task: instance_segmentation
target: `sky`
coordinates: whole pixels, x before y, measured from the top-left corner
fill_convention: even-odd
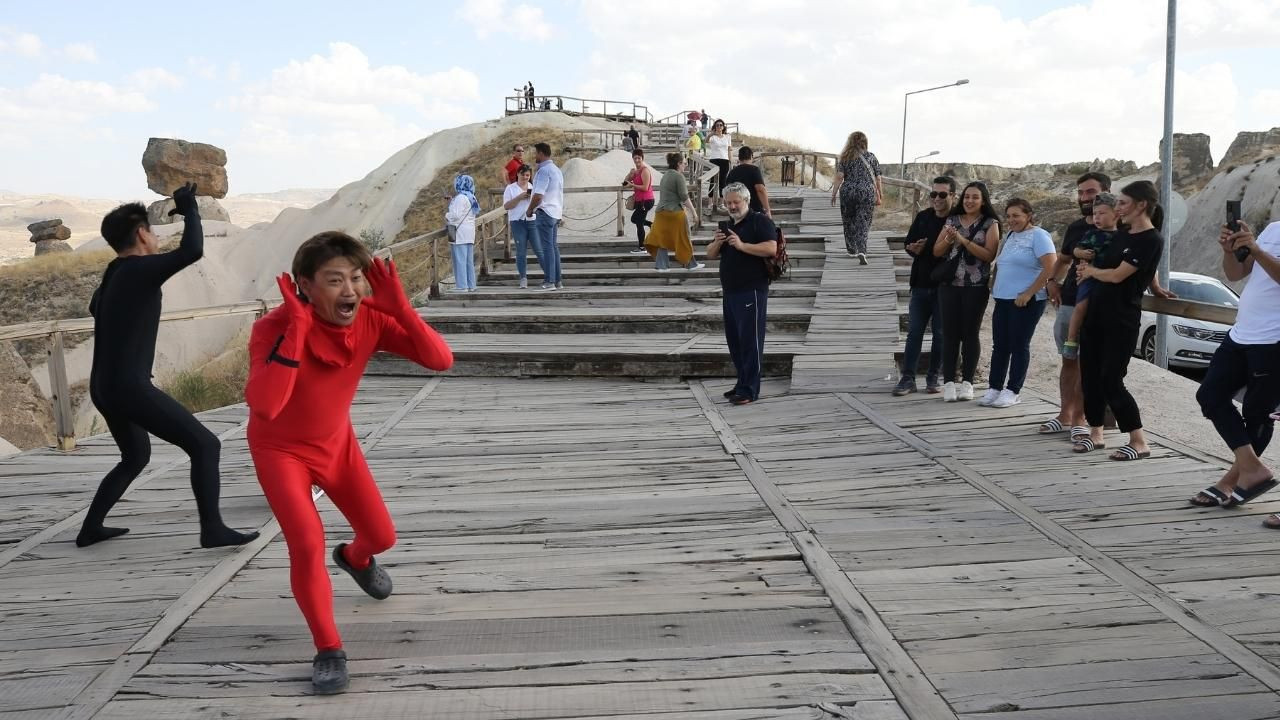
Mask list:
[[[512,0],[331,2],[327,0],[201,3],[83,3],[0,0],[0,191],[151,200],[139,160],[150,136],[176,137],[226,148],[232,193],[338,186],[361,178],[399,149],[440,129],[499,117],[510,90],[532,79],[539,93],[639,102],[661,116],[696,107],[741,125],[744,132],[782,138],[819,150],[838,153],[851,130],[864,130],[881,162],[896,163],[902,148],[903,93],[968,79],[967,85],[910,96],[905,147],[907,160],[938,149],[933,160],[1011,165],[1115,157],[1145,163],[1156,161],[1163,120],[1166,7],[1165,0],[1058,1],[1054,0],[741,0],[725,3],[597,0],[527,3]],[[1241,130],[1265,130],[1280,124],[1280,2],[1273,0],[1184,0],[1178,4],[1174,131],[1208,133],[1216,161]]]

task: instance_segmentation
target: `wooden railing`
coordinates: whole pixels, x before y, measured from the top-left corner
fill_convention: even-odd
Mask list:
[[[689,111],[682,111],[653,121],[651,123],[655,125],[663,125],[682,126],[687,124]],[[739,123],[725,121],[726,131],[730,133],[737,133],[739,128]],[[712,122],[714,122],[714,118],[708,121],[708,132]]]
[[[1165,299],[1146,294],[1143,298],[1143,309],[1155,313],[1229,325],[1235,325],[1237,314],[1237,309],[1233,307],[1180,299]]]
[[[818,171],[822,164],[819,159],[828,159],[838,163],[839,154],[810,151],[778,151],[766,150],[753,153],[755,161],[770,157],[789,158],[797,160],[796,169],[799,173],[796,184],[816,188]],[[881,181],[884,186],[898,188],[903,191],[911,191],[911,206],[917,211],[924,208],[924,202],[930,187],[917,181],[881,176]],[[905,192],[902,197],[906,197]]]
[[[535,95],[533,107],[528,107],[527,97],[520,95],[505,97],[505,115],[511,115],[532,112],[562,112],[575,115],[599,116],[603,118],[633,120],[648,123],[653,119],[647,107],[630,101],[623,101],[596,99],[588,99],[559,95]]]

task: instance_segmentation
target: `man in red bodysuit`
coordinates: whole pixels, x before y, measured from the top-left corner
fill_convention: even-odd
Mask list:
[[[298,286],[286,272],[277,278],[285,303],[254,323],[250,344],[250,373],[245,393],[251,413],[248,429],[249,446],[259,481],[284,534],[289,553],[291,587],[312,634],[318,652],[313,663],[313,688],[322,695],[342,692],[348,685],[346,658],[333,616],[332,589],[325,562],[324,528],[312,497],[311,485],[320,486],[349,521],[356,536],[350,544],[339,544],[333,551],[334,562],[353,577],[364,591],[379,600],[391,595],[391,579],[372,557],[392,547],[396,533],[384,502],[368,468],[349,418],[350,406],[367,363],[374,352],[386,350],[434,370],[446,370],[452,366],[452,352],[443,339],[421,319],[405,295],[394,265],[373,259],[361,243],[342,232],[324,232],[304,242],[295,255],[291,269]]]

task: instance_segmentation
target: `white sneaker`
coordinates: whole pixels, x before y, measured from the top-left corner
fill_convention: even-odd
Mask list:
[[[1006,408],[1018,404],[1020,401],[1019,395],[1006,388],[998,394],[1000,395],[991,403],[991,407],[1000,408]]]
[[[991,406],[994,401],[1001,395],[1001,391],[990,387],[978,401],[978,406]]]
[[[698,270],[702,269],[706,267],[705,263],[699,262],[692,267],[686,269],[691,270]]]
[[[955,402],[957,399],[957,392],[955,382],[946,382],[943,388],[943,398],[944,402]]]
[[[658,272],[669,272],[671,268],[667,267],[669,268],[656,268],[654,269]]]
[[[563,282],[557,282],[556,284],[555,282],[555,287],[557,290],[564,289],[564,285]]]
[[[860,264],[865,266],[869,263],[864,253],[857,253],[857,258]]]
[[[963,381],[957,394],[957,399],[964,401],[973,400],[974,396],[974,391],[972,383],[968,381]]]
[[[526,277],[520,277],[518,287],[521,289],[527,289],[528,285]]]
[[[635,255],[649,255],[648,251],[642,248],[638,248],[630,251],[630,254]]]

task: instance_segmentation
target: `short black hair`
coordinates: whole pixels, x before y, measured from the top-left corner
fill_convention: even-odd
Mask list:
[[[957,184],[955,180],[948,176],[938,176],[933,179],[932,184],[944,184],[948,186],[950,192],[954,194],[957,189]]]
[[[753,156],[753,150],[748,146],[744,145],[739,148],[738,155],[738,159],[741,161],[751,159]]]
[[[110,247],[118,253],[126,251],[136,245],[138,228],[150,228],[146,207],[138,202],[134,202],[121,205],[104,216],[100,228],[100,232]]]
[[[372,264],[372,256],[366,246],[346,233],[338,231],[326,231],[315,235],[300,245],[295,254],[291,268],[295,281],[304,278],[312,279],[320,267],[334,258],[345,257],[365,272]]]
[[[1113,182],[1109,176],[1101,172],[1091,171],[1082,175],[1077,179],[1076,184],[1080,185],[1091,180],[1097,181],[1100,184],[1102,191],[1109,191]]]
[[[534,145],[535,151],[549,157],[553,154],[552,153],[551,148],[549,144],[544,142],[539,142]]]

